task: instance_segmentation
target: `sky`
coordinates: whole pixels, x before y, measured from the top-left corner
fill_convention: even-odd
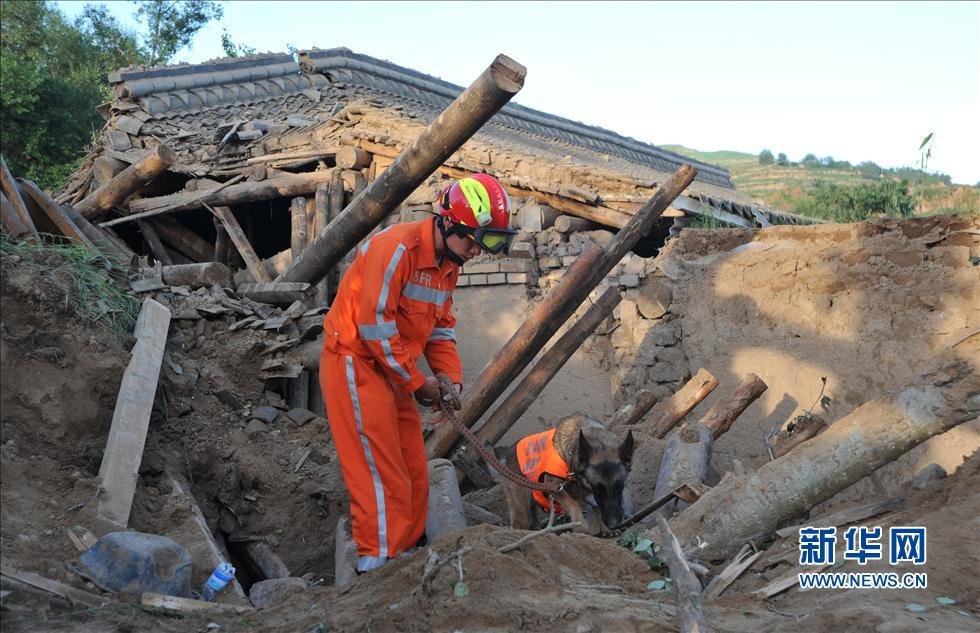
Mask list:
[[[730,150],[758,154],[763,148],[797,161],[808,153],[857,163],[870,160],[884,167],[918,166],[920,141],[931,132],[935,134],[927,170],[949,174],[955,183],[980,184],[980,2],[274,2],[234,0],[223,3],[224,18],[203,28],[174,61],[196,63],[222,56],[221,33],[226,28],[234,42],[265,52],[285,52],[287,48],[344,47],[467,87],[502,52],[527,67],[525,86],[513,100],[523,105],[610,130],[653,144],[677,144],[702,151]],[[122,23],[138,31],[131,2],[105,2]],[[78,15],[84,2],[57,2],[68,16]]]

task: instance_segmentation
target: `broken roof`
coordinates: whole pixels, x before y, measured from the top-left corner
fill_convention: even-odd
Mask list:
[[[123,69],[109,76],[116,99],[100,109],[108,122],[99,148],[60,193],[63,201],[78,200],[87,188],[92,160],[100,152],[132,164],[149,148],[164,141],[176,151],[179,159],[170,170],[196,177],[207,175],[226,176],[241,172],[253,158],[289,148],[311,149],[328,140],[351,145],[355,137],[401,149],[411,141],[412,126],[387,125],[371,133],[338,134],[337,126],[348,128],[361,120],[346,111],[354,103],[376,108],[387,115],[428,125],[464,88],[431,76],[342,48],[299,52],[298,61],[288,54],[267,54],[217,60],[201,64]],[[736,190],[728,171],[607,130],[510,103],[495,114],[467,145],[477,144],[488,160],[464,166],[496,174],[507,173],[514,160],[502,160],[492,166],[494,156],[526,158],[538,163],[538,181],[549,180],[540,166],[550,165],[554,173],[571,165],[611,181],[630,183],[642,188],[654,188],[669,178],[683,162],[694,165],[698,173],[687,194],[701,203],[752,220],[797,223],[803,220],[761,205]],[[644,191],[615,188],[614,196],[624,197],[620,209],[639,206],[632,197],[643,197]]]

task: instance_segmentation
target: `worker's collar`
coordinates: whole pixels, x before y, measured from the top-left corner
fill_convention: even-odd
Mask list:
[[[434,234],[437,229],[435,225],[436,218],[434,217],[423,221],[420,239],[420,256],[419,263],[421,268],[439,268],[439,263],[436,248]],[[443,249],[449,248],[447,244],[443,243]],[[449,266],[455,265],[446,260]]]

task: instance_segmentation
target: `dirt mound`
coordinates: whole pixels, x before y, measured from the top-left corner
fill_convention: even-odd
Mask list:
[[[211,621],[230,631],[676,630],[673,593],[646,588],[663,574],[616,541],[571,534],[541,536],[509,554],[498,551],[526,533],[478,525],[429,545],[339,589],[333,587],[334,526],[347,511],[347,499],[324,418],[299,424],[288,419],[281,389],[259,378],[264,349],[288,336],[260,329],[228,329],[237,316],[189,309],[215,290],[156,293],[174,313],[130,523],[131,529],[185,539],[187,507],[172,494],[171,477],[186,481],[217,541],[237,563],[241,544],[255,539],[268,543],[293,574],[320,584],[254,614],[168,618],[128,605],[84,612],[39,600],[26,602],[31,612],[4,614],[4,629],[59,631],[204,630]],[[668,346],[691,368],[708,367],[730,389],[750,370],[769,382],[769,390],[718,443],[711,464],[718,478],[738,461],[749,471],[767,460],[762,437],[775,421],[787,419],[812,402],[812,386],[829,374],[832,421],[908,376],[916,361],[978,323],[975,219],[940,218],[843,226],[699,232],[688,231],[655,263],[673,284],[671,311],[651,326],[620,317],[617,332],[625,332],[611,364],[634,362],[621,351],[632,348],[638,357],[645,344]],[[66,304],[63,285],[44,268],[6,254],[1,257],[3,312],[0,328],[2,557],[5,564],[93,591],[62,565],[78,556],[64,532],[79,523],[99,535],[115,530],[94,517],[95,480],[131,344]],[[747,594],[793,569],[794,539],[780,539],[719,599],[706,607],[706,619],[719,630],[969,630],[976,622],[980,489],[980,452],[955,469],[976,445],[975,431],[967,428],[935,439],[910,458],[912,468],[943,459],[952,476],[920,492],[905,487],[906,472],[867,484],[857,499],[899,492],[906,496],[900,508],[865,525],[925,525],[929,533],[928,590],[784,592],[767,604]],[[633,491],[641,503],[650,498],[663,445],[639,425]],[[506,517],[499,493],[476,491],[468,499]],[[278,413],[270,423],[255,423],[253,412],[269,404]],[[425,566],[430,549],[447,562],[428,578]],[[239,576],[246,588],[260,577],[241,563]],[[194,584],[211,571],[195,560]],[[945,608],[934,599],[952,596],[958,604]],[[926,613],[908,611],[907,603],[927,605]]]

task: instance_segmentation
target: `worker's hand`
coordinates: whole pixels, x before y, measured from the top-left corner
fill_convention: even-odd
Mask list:
[[[441,399],[443,408],[456,410],[460,410],[462,405],[460,396],[462,388],[462,385],[458,383],[453,383],[453,393],[441,393]]]
[[[440,410],[439,404],[441,399],[439,383],[436,377],[426,377],[424,384],[414,392],[415,399],[424,406],[431,406],[435,410]]]

